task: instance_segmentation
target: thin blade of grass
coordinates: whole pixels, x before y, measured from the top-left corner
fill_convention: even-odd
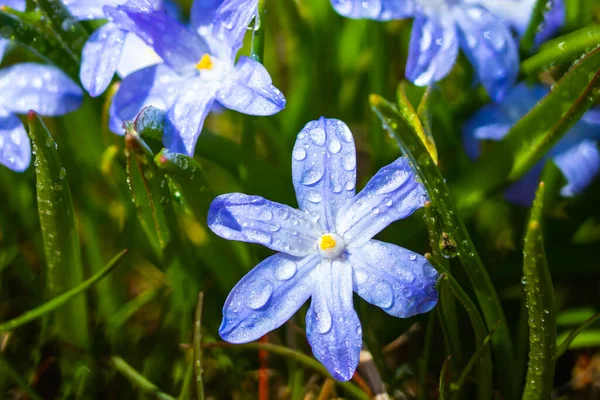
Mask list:
[[[451,356],[448,356],[445,360],[443,364],[440,372],[439,385],[439,400],[445,400],[447,399],[446,390],[446,377],[448,373],[449,363],[450,359],[451,361]]]
[[[74,58],[80,61],[83,47],[89,36],[86,30],[70,12],[68,8],[60,1],[52,0],[35,0],[35,2],[46,18],[50,25],[52,30],[62,43],[65,48],[71,53]]]
[[[21,326],[44,316],[62,306],[72,300],[78,295],[84,292],[109,274],[118,264],[127,252],[127,250],[124,250],[117,255],[101,270],[88,279],[77,286],[57,297],[32,310],[28,311],[16,318],[0,324],[0,332],[11,331]]]
[[[196,385],[196,395],[199,400],[204,400],[203,370],[202,355],[202,338],[201,334],[203,303],[204,295],[201,291],[198,296],[198,300],[195,313],[194,334],[193,345],[194,343],[194,351],[193,355],[194,365],[194,373]]]
[[[143,393],[154,396],[160,400],[175,400],[175,398],[163,392],[154,384],[137,371],[125,361],[125,360],[118,356],[110,356],[110,366],[125,377]]]
[[[541,221],[544,204],[544,197],[545,189],[542,181],[537,191],[525,236],[523,272],[523,282],[526,295],[526,306],[529,316],[529,362],[525,388],[523,394],[523,400],[549,399],[552,395],[556,357],[556,333],[554,291],[546,259],[541,226]]]
[[[598,320],[600,320],[600,313],[597,313],[588,319],[568,334],[568,336],[561,341],[558,347],[557,352],[557,358],[564,354],[568,349],[571,342],[582,332],[593,324]]]
[[[535,39],[540,27],[544,21],[544,14],[547,9],[548,0],[536,0],[525,34],[522,37],[520,43],[520,49],[522,54],[529,54],[535,44]]]

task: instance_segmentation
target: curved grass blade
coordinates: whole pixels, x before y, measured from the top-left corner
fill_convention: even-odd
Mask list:
[[[307,355],[287,347],[270,343],[263,343],[255,342],[243,344],[231,344],[224,342],[214,342],[216,343],[205,344],[203,348],[222,348],[258,350],[263,350],[283,357],[292,359],[315,371],[328,378],[331,376],[325,367],[315,359]],[[361,400],[368,400],[370,397],[362,390],[358,386],[351,382],[334,382],[338,385],[352,397]]]
[[[164,175],[154,164],[154,156],[151,150],[138,135],[131,125],[129,124],[125,138],[128,180],[140,223],[149,240],[152,247],[161,260],[165,259],[164,253],[172,238],[169,219],[165,213],[171,211],[171,196],[168,184]]]
[[[525,33],[522,37],[520,43],[520,49],[522,54],[529,54],[535,44],[535,37],[538,32],[541,25],[544,21],[544,15],[547,8],[547,4],[549,4],[547,0],[537,0],[534,7]]]
[[[578,58],[590,48],[596,47],[600,41],[600,24],[593,24],[548,41],[540,45],[539,51],[534,55],[524,60],[521,64],[521,71],[528,76],[558,63],[570,62]]]
[[[160,287],[148,289],[131,300],[113,314],[113,315],[108,321],[107,331],[111,334],[116,333],[117,329],[124,324],[136,313],[143,307],[149,303],[161,293],[163,289]]]
[[[428,252],[425,256],[443,277],[442,283],[447,282],[454,295],[463,306],[469,317],[475,336],[475,341],[478,347],[475,356],[470,359],[479,363],[476,371],[478,379],[478,384],[477,389],[478,395],[477,399],[491,399],[493,394],[492,377],[492,361],[490,348],[486,345],[489,339],[486,340],[488,334],[484,323],[475,305],[459,284],[445,268],[435,259]],[[453,397],[457,396],[462,385],[452,389],[455,394]],[[498,322],[490,329],[490,333],[496,330],[500,321],[496,321]],[[466,374],[471,369],[467,370],[468,364],[465,368]]]
[[[448,345],[448,349],[452,358],[451,364],[454,366],[462,364],[462,357],[460,333],[458,325],[457,315],[455,300],[446,284],[440,286],[439,293],[439,303],[437,308],[442,326],[443,331]],[[425,212],[424,217],[428,231],[429,240],[432,254],[435,259],[440,261],[445,269],[449,270],[449,263],[442,253],[439,244],[439,239],[442,234],[437,214],[431,202],[427,202],[424,208]]]
[[[527,114],[512,127],[503,141],[508,145],[508,149],[514,153],[514,161],[508,177],[509,181],[514,182],[518,180],[536,164],[581,117],[594,103],[600,96],[600,47],[585,55],[553,87],[550,93],[546,96]]]
[[[132,367],[124,360],[120,357],[116,356],[110,356],[110,365],[118,372],[126,378],[134,385],[139,388],[141,392],[149,395],[153,395],[156,399],[163,400],[175,400],[175,398],[161,391],[160,389]]]
[[[85,29],[70,12],[66,6],[61,1],[51,0],[34,0],[38,7],[49,22],[52,29],[63,45],[80,64],[82,49],[89,36]]]
[[[480,305],[488,329],[492,329],[498,321],[502,322],[492,340],[492,346],[496,359],[497,369],[503,390],[508,397],[516,397],[516,383],[510,372],[514,357],[512,341],[501,304],[492,282],[474,246],[463,222],[457,212],[444,178],[432,158],[419,135],[413,127],[417,120],[410,115],[410,107],[404,107],[399,110],[378,95],[371,95],[370,102],[373,109],[380,118],[386,129],[396,140],[401,149],[410,159],[417,173],[428,191],[432,203],[438,213],[443,231],[442,238],[450,245],[456,246],[454,251],[447,253],[447,257],[458,255],[470,280]],[[400,97],[405,99],[402,88],[400,87]],[[400,102],[407,105],[407,99]],[[484,341],[482,336],[478,342]]]
[[[0,33],[1,37],[18,42],[32,51],[64,71],[75,82],[79,82],[79,60],[73,56],[73,54],[64,47],[57,38],[43,32],[35,26],[25,22],[8,13],[0,8],[0,26],[2,26]]]
[[[450,363],[451,357],[452,356],[448,356],[445,360],[443,364],[440,372],[439,385],[439,400],[445,400],[447,399],[446,392],[446,377],[448,373],[448,368]]]
[[[128,251],[124,250],[118,254],[101,270],[88,279],[75,287],[32,310],[28,311],[16,318],[0,324],[0,332],[11,331],[21,326],[44,316],[73,300],[77,296],[85,291],[111,273]]]
[[[526,400],[547,399],[551,398],[552,393],[556,356],[556,333],[554,291],[547,264],[540,222],[541,220],[544,202],[544,185],[542,181],[537,190],[525,238],[523,274],[523,280],[529,317],[530,346],[528,367],[525,387],[522,398]]]
[[[78,286],[84,279],[79,238],[75,213],[66,171],[62,166],[56,145],[50,133],[37,113],[30,111],[28,115],[29,134],[32,144],[32,150],[35,155],[35,164],[38,208],[47,267],[46,283],[48,289],[47,296],[55,297],[71,288]],[[60,338],[83,348],[89,348],[88,318],[86,298],[82,296],[74,300],[64,307],[56,311],[56,331]]]
[[[479,359],[484,354],[493,335],[497,327],[500,323],[500,320],[496,325],[485,337],[483,342],[479,344],[475,352],[469,360],[465,367],[461,373],[459,379],[455,382],[450,384],[450,388],[454,393],[453,398],[457,398],[461,390],[465,383],[470,372],[476,363]]]
[[[558,358],[562,355],[568,350],[569,346],[574,339],[582,332],[592,325],[597,321],[600,320],[600,313],[597,313],[589,318],[579,326],[568,334],[568,336],[563,339],[558,346],[556,358]]]

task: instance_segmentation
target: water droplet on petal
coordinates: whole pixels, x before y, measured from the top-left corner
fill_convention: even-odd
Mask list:
[[[393,293],[392,287],[387,282],[381,281],[377,281],[371,290],[372,299],[371,297],[372,302],[379,307],[384,308],[389,308],[393,303],[394,298]]]
[[[336,139],[331,139],[328,145],[328,149],[330,153],[335,154],[339,153],[342,147],[341,142]]]
[[[319,146],[323,146],[325,143],[326,138],[326,134],[323,128],[319,127],[309,131],[310,138],[315,144]]]
[[[298,161],[301,161],[305,159],[307,155],[307,154],[305,150],[301,148],[295,148],[293,152],[293,158]]]
[[[267,304],[271,297],[273,292],[273,286],[270,282],[262,280],[255,280],[247,283],[246,293],[250,293],[246,299],[246,303],[250,308],[255,309],[259,309]]]
[[[253,242],[259,243],[265,245],[270,245],[272,242],[272,236],[269,234],[265,232],[253,229],[247,229],[243,232],[247,240]]]
[[[307,200],[313,203],[320,203],[322,200],[322,196],[319,192],[313,191],[309,191],[307,195]]]
[[[320,181],[322,178],[324,174],[324,169],[316,166],[304,171],[304,172],[301,179],[301,183],[304,185],[312,185]]]
[[[288,280],[292,278],[296,274],[297,268],[296,263],[291,260],[284,260],[276,266],[275,274],[276,278],[280,280]]]
[[[417,258],[418,257],[414,254],[411,254],[409,257],[409,258],[411,261],[415,261]]]
[[[341,160],[342,166],[346,171],[352,171],[355,169],[356,165],[356,157],[354,153],[348,153],[343,156]]]

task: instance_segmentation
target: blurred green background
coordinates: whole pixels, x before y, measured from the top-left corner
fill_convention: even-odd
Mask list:
[[[205,218],[208,204],[218,194],[243,191],[296,207],[291,177],[291,151],[297,134],[307,122],[322,117],[343,119],[354,133],[358,155],[358,190],[381,167],[403,154],[395,139],[383,127],[368,98],[373,93],[395,103],[397,87],[402,80],[411,26],[411,20],[383,23],[342,19],[327,0],[266,0],[266,17],[259,28],[266,33],[264,64],[287,99],[287,108],[273,117],[251,117],[229,111],[209,115],[193,160],[166,154],[160,159],[160,142],[149,132],[121,137],[108,132],[106,114],[110,93],[96,99],[86,98],[80,110],[63,117],[43,120],[58,146],[38,150],[38,163],[21,175],[0,167],[0,321],[9,321],[61,294],[99,272],[123,249],[129,250],[108,275],[69,302],[20,327],[0,332],[0,399],[96,398],[101,399],[197,398],[194,343],[198,293],[203,292],[201,335],[204,396],[217,399],[292,399],[365,398],[383,392],[396,399],[438,399],[440,371],[448,353],[452,355],[445,383],[456,382],[466,369],[464,385],[445,395],[477,399],[478,378],[468,361],[478,362],[485,346],[477,345],[468,314],[457,302],[451,315],[438,310],[409,319],[397,319],[355,297],[355,306],[362,322],[365,342],[375,363],[361,363],[356,380],[337,386],[315,364],[303,333],[306,305],[288,324],[268,335],[261,346],[231,346],[221,343],[217,333],[223,302],[236,281],[271,252],[262,246],[227,242],[208,231]],[[495,364],[495,398],[511,398],[510,390],[498,389],[508,374],[518,394],[525,384],[530,337],[524,291],[523,244],[530,210],[507,203],[498,189],[475,196],[474,167],[462,150],[461,125],[488,100],[482,89],[473,84],[472,69],[462,55],[450,76],[429,91],[430,124],[439,156],[439,167],[499,297],[514,346],[514,365]],[[550,168],[543,214],[543,233],[546,257],[553,284],[558,340],[600,311],[600,178],[580,196],[568,199],[557,196],[561,176]],[[551,44],[524,61],[521,79],[552,84],[563,75],[577,58],[600,43],[600,5],[590,0],[567,0],[566,52]],[[600,399],[600,325],[592,324],[571,342],[569,350],[556,360],[555,379],[543,382],[560,399]],[[431,247],[423,210],[390,226],[378,238],[421,253],[440,251]],[[452,257],[446,266],[473,302],[477,298],[458,257]],[[6,56],[2,65],[41,60],[20,46]],[[30,122],[35,143],[50,141],[40,121]],[[416,109],[426,89],[406,86],[408,99]],[[457,349],[443,319],[449,316],[461,337]],[[251,54],[252,33],[249,29],[242,55]],[[60,245],[71,250],[48,260]],[[183,12],[189,10],[190,2],[180,1]],[[61,182],[61,191],[47,189]],[[60,243],[48,244],[48,239],[58,237]],[[49,216],[44,201],[51,201]]]

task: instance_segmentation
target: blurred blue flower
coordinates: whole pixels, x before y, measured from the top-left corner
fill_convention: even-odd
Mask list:
[[[212,202],[208,216],[208,225],[218,235],[227,239],[262,244],[278,253],[261,262],[236,285],[226,300],[223,310],[223,319],[219,332],[223,339],[233,343],[243,343],[253,341],[284,324],[308,299],[312,298],[306,318],[306,333],[315,357],[325,365],[334,378],[345,381],[351,378],[358,363],[362,340],[361,324],[353,307],[353,292],[392,315],[404,318],[429,311],[436,305],[438,295],[434,287],[438,274],[423,256],[400,247],[371,239],[392,222],[407,217],[423,206],[427,199],[426,192],[413,173],[407,158],[401,157],[379,171],[359,194],[355,195],[356,177],[356,155],[353,137],[346,124],[339,120],[322,118],[308,123],[298,135],[292,156],[292,177],[300,210],[259,197],[236,193],[221,195]]]
[[[573,196],[586,188],[597,174],[600,168],[600,155],[598,151],[597,142],[600,138],[600,109],[591,109],[579,120],[551,150],[546,159],[542,160],[528,173],[519,181],[514,184],[506,191],[505,196],[514,203],[525,205],[530,205],[533,200],[542,169],[547,158],[551,158],[561,171],[566,179],[567,183],[561,190],[562,196]],[[550,91],[546,88],[539,85],[531,86],[521,83],[511,89],[502,103],[488,105],[479,110],[466,124],[463,130],[464,143],[467,154],[474,159],[479,156],[480,148],[479,140],[501,140],[515,123],[528,112]]]
[[[414,17],[408,59],[406,67],[406,77],[416,85],[425,86],[438,81],[445,77],[453,67],[460,46],[473,66],[479,80],[494,100],[500,100],[516,80],[519,68],[518,46],[512,33],[511,28],[521,35],[525,32],[536,0],[335,0],[331,1],[338,14],[352,18],[367,18],[383,21]],[[554,0],[552,8],[546,14],[543,27],[536,37],[537,44],[555,33],[564,21],[565,13],[563,0]]]
[[[137,71],[123,80],[111,106],[111,129],[116,133],[122,133],[122,121],[134,119],[143,107],[150,105],[167,111],[163,143],[170,151],[192,155],[206,117],[215,101],[227,108],[251,115],[273,115],[285,107],[285,97],[273,84],[271,78],[263,65],[247,57],[242,57],[234,64],[236,54],[242,44],[243,35],[256,9],[229,9],[234,2],[203,2],[201,7],[195,1],[192,18],[195,24],[191,29],[166,14],[156,11],[150,11],[128,4],[114,8],[105,8],[116,25],[136,34],[152,47],[164,59],[163,63]]]
[[[22,63],[0,70],[0,134],[0,163],[17,172],[22,172],[29,166],[31,157],[30,141],[20,119],[14,114],[23,114],[33,109],[43,116],[58,116],[76,110],[81,104],[83,97],[83,92],[80,87],[56,67],[32,63]]]
[[[21,11],[21,12],[25,11],[26,7],[26,0],[0,0],[0,7],[9,7],[17,11]],[[9,44],[9,40],[4,38],[0,34],[0,61],[2,61],[6,48]]]
[[[152,49],[133,34],[113,23],[109,22],[94,32],[85,44],[83,49],[80,72],[80,78],[83,86],[93,98],[100,95],[107,89],[116,71],[122,78],[133,72],[163,61]],[[131,4],[147,10],[163,10],[163,0],[62,0],[73,15],[79,20],[106,19],[104,6],[118,6],[124,4]]]

